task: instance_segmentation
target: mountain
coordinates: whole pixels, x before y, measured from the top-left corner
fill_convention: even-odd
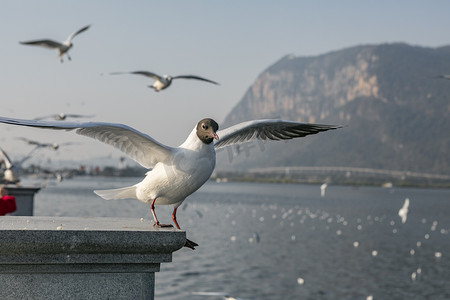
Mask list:
[[[450,80],[435,77],[442,74],[450,74],[450,46],[435,48],[418,47],[400,43],[357,46],[313,57],[286,56],[262,72],[240,101],[225,118],[222,127],[253,119],[276,118],[306,122],[343,125],[343,128],[286,142],[253,143],[219,153],[217,170],[242,170],[258,167],[287,166],[334,166],[357,167],[419,172],[450,174]]]

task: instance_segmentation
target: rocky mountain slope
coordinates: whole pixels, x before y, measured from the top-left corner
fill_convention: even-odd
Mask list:
[[[418,47],[400,43],[358,46],[313,57],[286,56],[262,72],[240,101],[221,124],[222,128],[246,120],[266,118],[279,118],[296,121],[345,125],[341,129],[286,142],[253,143],[219,153],[217,170],[243,170],[254,167],[287,166],[338,166],[361,167],[446,174],[450,174],[450,80],[435,77],[441,74],[450,74],[450,46],[437,48]]]

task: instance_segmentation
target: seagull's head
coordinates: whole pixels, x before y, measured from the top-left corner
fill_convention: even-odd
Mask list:
[[[206,118],[198,122],[197,127],[196,129],[198,138],[203,142],[203,143],[208,144],[212,143],[214,139],[218,140],[219,138],[217,134],[215,133],[217,132],[219,127],[217,122],[210,118]]]

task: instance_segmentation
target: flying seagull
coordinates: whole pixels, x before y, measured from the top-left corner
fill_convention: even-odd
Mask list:
[[[450,80],[450,75],[448,74],[442,74],[444,75],[439,75],[433,78],[438,78],[443,79]]]
[[[341,126],[301,123],[290,121],[266,119],[246,122],[235,125],[218,132],[218,124],[213,119],[205,118],[198,122],[186,139],[179,147],[169,147],[157,141],[151,137],[128,126],[121,124],[98,122],[65,122],[28,120],[0,117],[0,122],[9,124],[42,128],[47,129],[76,130],[77,134],[88,136],[115,147],[122,151],[144,167],[150,169],[142,181],[132,186],[109,190],[97,190],[93,192],[107,200],[114,199],[136,199],[149,204],[156,227],[171,226],[161,224],[156,216],[155,205],[174,205],[172,218],[176,228],[181,229],[176,218],[177,209],[188,196],[200,188],[209,178],[215,168],[216,158],[215,150],[225,146],[257,139],[264,140],[283,140],[297,138],[325,131],[339,128]],[[185,246],[194,249],[197,244],[187,239]],[[165,125],[171,125],[170,121]]]
[[[57,144],[59,143],[43,143],[36,141],[27,139],[22,137],[23,138],[18,138],[18,139],[23,141],[30,145],[34,145],[39,148],[48,148],[55,151],[59,149],[60,146],[67,145],[73,145],[78,143],[76,143],[71,142],[63,143]]]
[[[48,39],[37,40],[20,42],[20,44],[27,45],[40,46],[52,49],[57,49],[59,54],[58,55],[62,64],[63,60],[62,55],[66,54],[69,60],[71,60],[71,58],[68,52],[73,46],[72,41],[73,38],[79,34],[87,30],[90,26],[91,25],[88,25],[84,27],[75,32],[68,36],[66,40],[62,42],[58,42]]]
[[[68,118],[90,118],[94,117],[93,115],[89,115],[71,114],[60,113],[58,114],[53,114],[45,116],[35,118],[34,120],[53,119],[60,121],[66,120]]]
[[[4,176],[4,181],[7,183],[11,183],[18,184],[20,180],[19,178],[21,165],[27,160],[36,152],[41,148],[39,147],[35,147],[32,151],[18,162],[13,162],[2,148],[0,148],[0,167],[3,163],[5,165]]]
[[[155,81],[153,84],[148,86],[148,87],[152,88],[157,92],[167,88],[171,85],[173,79],[194,79],[208,82],[213,84],[220,85],[217,82],[204,78],[194,75],[181,75],[175,76],[165,75],[161,76],[147,71],[135,71],[133,72],[114,72],[110,74],[112,75],[129,74],[133,74],[142,75],[153,78]]]
[[[406,198],[402,207],[399,209],[398,214],[401,219],[402,223],[405,223],[407,219],[408,210],[409,206],[409,198]]]

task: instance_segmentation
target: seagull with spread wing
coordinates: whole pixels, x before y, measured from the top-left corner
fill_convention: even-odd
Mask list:
[[[161,224],[156,216],[155,205],[174,205],[172,218],[176,228],[181,229],[176,218],[177,209],[187,197],[200,188],[209,178],[215,168],[216,158],[215,150],[228,145],[237,144],[256,139],[263,140],[284,140],[302,137],[325,131],[339,128],[341,126],[313,124],[271,119],[257,120],[241,123],[220,131],[217,122],[210,118],[206,118],[199,121],[183,143],[178,147],[169,147],[157,141],[151,137],[128,126],[121,124],[97,122],[87,122],[83,123],[73,122],[41,121],[17,119],[0,117],[0,122],[8,124],[35,127],[47,129],[74,130],[78,134],[90,137],[115,147],[124,152],[141,165],[149,170],[142,181],[132,186],[109,190],[99,190],[93,191],[104,199],[137,199],[150,205],[150,208],[156,227],[171,226]],[[187,239],[185,246],[194,249],[197,244]]]
[[[33,145],[39,148],[48,148],[55,151],[59,149],[60,146],[67,145],[74,145],[78,143],[69,142],[63,143],[42,143],[37,141],[31,140],[21,137],[22,138],[18,138],[18,139],[23,141],[30,145]]]
[[[19,161],[17,162],[13,162],[2,148],[0,148],[0,167],[3,163],[5,166],[5,168],[3,176],[3,180],[7,183],[11,183],[18,184],[20,180],[19,175],[20,177],[20,169],[22,164],[27,160],[32,157],[32,155],[40,149],[41,148],[37,146],[27,155]]]
[[[91,25],[88,25],[84,27],[75,32],[68,36],[66,40],[62,42],[58,42],[53,40],[48,39],[36,40],[20,42],[20,44],[27,45],[39,46],[52,49],[57,49],[58,51],[58,56],[60,60],[61,64],[64,61],[62,57],[65,53],[70,61],[72,59],[71,58],[68,53],[68,52],[73,46],[72,39],[79,34],[87,30],[90,26]]]
[[[158,92],[169,87],[174,79],[192,79],[199,80],[207,82],[218,85],[220,84],[216,82],[205,78],[194,75],[181,75],[175,76],[165,75],[161,76],[151,72],[145,71],[136,71],[132,72],[114,72],[110,74],[112,75],[129,74],[134,74],[146,76],[154,79],[155,81],[152,85],[147,86],[153,89],[157,92]]]

